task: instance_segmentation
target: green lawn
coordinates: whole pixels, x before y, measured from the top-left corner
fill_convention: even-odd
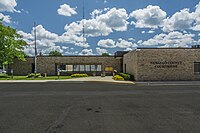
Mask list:
[[[0,80],[58,80],[58,76],[50,76],[38,78],[26,78],[26,76],[14,76],[12,79],[12,76],[9,76],[5,74],[0,74]],[[60,76],[59,80],[60,79],[70,79],[73,77],[69,76]]]

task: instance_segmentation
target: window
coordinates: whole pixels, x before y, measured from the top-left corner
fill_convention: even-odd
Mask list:
[[[91,65],[91,71],[96,71],[96,65]]]
[[[85,65],[85,69],[88,73],[90,70],[90,65]]]
[[[200,74],[200,62],[194,62],[194,73],[196,74]]]
[[[60,65],[60,70],[66,70],[66,65]]]
[[[97,65],[97,71],[100,72],[101,72],[101,65]]]
[[[74,70],[75,72],[79,71],[79,65],[74,65]]]
[[[66,65],[66,67],[68,72],[72,72],[73,70],[73,65]]]
[[[85,66],[84,65],[80,65],[80,70],[81,72],[85,71]]]

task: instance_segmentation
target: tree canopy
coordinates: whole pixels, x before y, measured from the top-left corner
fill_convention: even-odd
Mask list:
[[[102,56],[110,56],[109,53],[102,53]]]
[[[16,30],[8,26],[3,25],[2,20],[0,20],[0,64],[7,64],[12,63],[13,59],[16,58],[20,60],[25,61],[25,55],[23,51],[24,47],[28,44],[22,39],[22,36],[18,34]]]
[[[51,51],[49,54],[49,56],[62,56],[62,55],[59,51],[55,50],[56,51]]]

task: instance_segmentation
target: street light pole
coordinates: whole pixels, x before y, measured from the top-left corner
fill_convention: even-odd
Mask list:
[[[34,32],[35,46],[35,58],[34,59],[35,65],[34,68],[35,66],[34,71],[36,77],[37,69],[37,48],[36,35],[36,22],[34,22]]]

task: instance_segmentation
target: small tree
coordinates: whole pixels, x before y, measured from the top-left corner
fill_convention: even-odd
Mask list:
[[[22,36],[18,34],[16,30],[8,26],[3,25],[2,20],[0,20],[0,64],[2,64],[6,65],[12,63],[14,58],[16,58],[20,60],[25,61],[25,55],[23,51],[24,50],[24,46],[28,45],[27,44],[22,38]]]
[[[102,56],[110,56],[109,53],[102,53]]]
[[[49,56],[62,56],[62,54],[58,51],[54,50],[56,51],[51,51],[49,54]]]

